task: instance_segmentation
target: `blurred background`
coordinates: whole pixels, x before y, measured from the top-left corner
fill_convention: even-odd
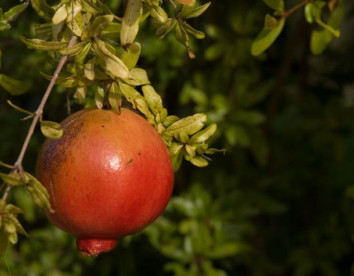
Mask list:
[[[191,43],[197,58],[190,61],[184,49],[171,34],[162,40],[154,35],[156,28],[152,20],[145,21],[138,39],[142,45],[142,56],[139,66],[146,69],[154,86],[161,94],[170,114],[186,116],[196,112],[207,112],[210,122],[218,122],[218,130],[212,147],[226,148],[226,154],[215,155],[208,168],[197,168],[185,162],[177,173],[173,197],[163,216],[141,233],[122,239],[116,249],[95,259],[82,257],[76,249],[74,238],[52,226],[23,189],[13,189],[9,200],[26,211],[20,219],[31,237],[21,237],[17,245],[9,247],[4,257],[0,258],[0,275],[29,276],[45,275],[58,276],[95,275],[133,275],[222,276],[227,275],[322,276],[353,275],[354,247],[354,38],[354,1],[346,1],[345,17],[340,28],[342,35],[333,41],[323,54],[316,56],[311,53],[309,45],[312,26],[306,24],[302,9],[289,16],[283,32],[266,54],[254,58],[250,53],[251,43],[263,26],[264,14],[272,12],[261,0],[216,0],[203,16],[190,22],[193,26],[206,32],[206,39]],[[29,126],[30,121],[19,121],[22,115],[7,105],[7,99],[28,110],[35,110],[48,83],[39,72],[51,74],[57,64],[46,53],[27,49],[18,39],[19,34],[33,38],[33,22],[43,22],[32,9],[27,9],[8,31],[0,32],[0,45],[3,55],[1,73],[27,81],[31,84],[30,92],[15,98],[0,89],[0,159],[12,164],[18,155]],[[57,86],[45,109],[45,119],[60,121],[67,116],[66,97],[73,94],[72,90]],[[24,165],[29,172],[33,172],[39,147],[44,139],[37,129],[26,155]],[[122,0],[106,0],[116,14],[122,14]],[[13,0],[0,0],[4,10],[14,5]],[[300,2],[288,0],[285,7],[291,7]],[[73,111],[83,108],[71,100]]]

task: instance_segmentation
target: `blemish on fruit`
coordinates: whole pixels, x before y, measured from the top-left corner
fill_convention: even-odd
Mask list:
[[[134,160],[132,157],[126,164],[127,165],[131,164]]]
[[[138,152],[138,156],[141,156],[141,152]]]

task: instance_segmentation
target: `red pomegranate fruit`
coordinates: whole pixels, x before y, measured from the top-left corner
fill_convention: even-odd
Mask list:
[[[58,227],[76,237],[78,249],[86,255],[96,255],[114,248],[119,238],[137,232],[155,220],[164,210],[172,193],[174,177],[171,161],[166,145],[158,133],[143,117],[128,109],[122,108],[121,114],[117,114],[110,110],[86,109],[71,115],[61,123],[65,134],[58,140],[48,139],[44,142],[37,161],[36,172],[38,178],[48,191],[50,196],[50,200],[54,213],[47,212],[48,218]]]

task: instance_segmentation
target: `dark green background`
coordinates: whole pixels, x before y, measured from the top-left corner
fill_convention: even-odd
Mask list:
[[[123,239],[114,251],[94,259],[84,258],[76,251],[74,238],[50,225],[41,211],[34,206],[28,194],[19,187],[12,192],[9,200],[24,209],[25,213],[20,220],[31,236],[21,238],[16,246],[11,246],[0,260],[0,275],[103,275],[211,275],[263,275],[330,276],[351,274],[354,257],[354,107],[354,35],[354,6],[352,1],[346,1],[346,13],[341,29],[342,37],[334,40],[323,55],[313,56],[308,48],[312,27],[305,22],[302,9],[295,13],[287,21],[284,32],[266,54],[256,58],[250,55],[250,45],[263,25],[264,14],[271,12],[262,1],[215,0],[207,13],[191,23],[208,34],[205,40],[191,42],[198,58],[189,60],[184,49],[171,34],[162,40],[154,36],[155,27],[152,21],[145,22],[138,38],[142,45],[142,57],[139,66],[146,69],[154,86],[162,95],[170,114],[185,116],[197,112],[206,112],[211,122],[217,122],[219,127],[213,146],[227,149],[226,155],[215,155],[208,168],[200,169],[184,163],[176,175],[174,196],[163,217],[140,234]],[[15,98],[0,89],[0,160],[11,163],[15,161],[28,129],[30,121],[20,121],[21,115],[6,104],[7,99],[28,110],[35,110],[48,83],[40,75],[40,71],[51,75],[57,63],[42,52],[29,50],[19,41],[18,36],[33,37],[33,24],[43,21],[29,8],[13,25],[12,29],[0,33],[0,47],[3,52],[2,73],[31,82],[31,90],[26,94]],[[56,88],[45,109],[45,119],[60,121],[66,116],[66,94],[74,91]],[[38,148],[44,139],[37,129],[26,155],[24,165],[28,171],[33,172]],[[122,15],[120,0],[111,0],[110,4],[115,12]],[[13,0],[0,0],[4,10],[15,4]],[[72,99],[73,111],[83,108]],[[300,1],[285,1],[288,8]]]

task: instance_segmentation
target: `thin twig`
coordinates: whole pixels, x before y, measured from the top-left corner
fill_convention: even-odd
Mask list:
[[[296,5],[283,13],[282,17],[285,18],[289,17],[292,13],[309,3],[313,2],[313,0],[304,0],[304,1],[299,3]]]
[[[43,110],[46,103],[52,90],[59,75],[69,56],[63,56],[60,61],[47,88],[43,97],[36,111],[26,137],[19,155],[14,165],[15,167],[14,172],[20,172],[21,178],[25,179],[22,163],[27,149],[32,136],[34,132],[36,126],[43,113]],[[6,200],[8,194],[12,187],[8,185],[2,198],[2,199]],[[72,46],[76,42],[77,38],[76,36],[73,36],[70,41],[67,47]]]

